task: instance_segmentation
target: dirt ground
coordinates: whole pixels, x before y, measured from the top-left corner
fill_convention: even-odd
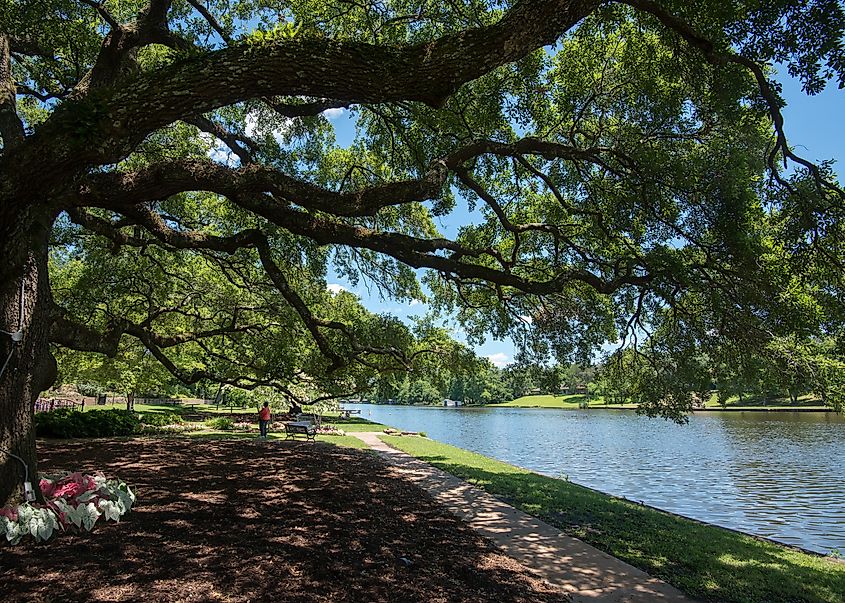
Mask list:
[[[46,473],[67,470],[100,471],[126,479],[139,496],[135,508],[118,524],[100,523],[91,534],[64,533],[47,544],[0,545],[0,597],[1,601],[415,601],[425,602],[454,601],[539,602],[568,600],[564,593],[533,577],[524,567],[499,552],[459,520],[446,513],[422,490],[391,473],[391,469],[372,453],[317,443],[171,439],[40,441],[40,469]]]

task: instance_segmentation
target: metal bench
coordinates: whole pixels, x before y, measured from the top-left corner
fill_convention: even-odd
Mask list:
[[[294,422],[288,422],[284,423],[285,427],[286,437],[285,439],[296,439],[296,435],[304,435],[306,440],[314,442],[317,431],[317,427],[309,421],[298,421]]]

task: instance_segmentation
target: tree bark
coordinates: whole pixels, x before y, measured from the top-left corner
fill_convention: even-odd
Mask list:
[[[27,466],[29,480],[39,498],[34,425],[34,403],[40,393],[52,385],[56,378],[56,363],[50,351],[48,336],[52,319],[52,303],[47,266],[49,230],[33,225],[19,230],[30,236],[5,238],[0,243],[0,257],[12,257],[19,254],[22,246],[26,252],[14,278],[0,282],[0,329],[13,333],[22,332],[21,337],[0,333],[0,366],[5,362],[5,368],[0,376],[0,506],[23,500],[22,487],[26,471],[20,461],[10,456],[9,452],[20,457]]]

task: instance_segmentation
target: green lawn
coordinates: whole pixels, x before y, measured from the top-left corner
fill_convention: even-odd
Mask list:
[[[801,552],[717,527],[699,523],[596,492],[569,482],[547,477],[429,439],[381,436],[386,443],[466,480],[507,502],[558,527],[563,531],[667,581],[695,598],[716,601],[768,603],[804,601],[838,603],[845,601],[845,563]]]
[[[549,395],[536,395],[524,396],[508,402],[487,405],[490,407],[517,407],[579,409],[579,404],[587,399],[587,396],[580,394],[555,396]],[[593,396],[590,400],[590,408],[605,408],[602,396]],[[633,409],[635,405],[631,404],[623,406]],[[614,408],[619,408],[619,406],[614,406]]]
[[[194,432],[185,432],[178,436],[185,436],[196,439],[232,439],[255,440],[258,444],[256,432],[201,431]],[[346,435],[342,436],[328,435],[319,434],[315,437],[317,442],[340,446],[362,449],[369,449],[363,441],[353,436]],[[274,433],[272,432],[268,434],[268,442],[279,441],[285,441],[285,433]],[[302,443],[306,443],[302,437],[296,439]]]
[[[346,432],[379,432],[384,430],[387,426],[382,424],[373,422],[368,420],[356,417],[352,417],[348,419],[340,419],[335,417],[323,416],[323,424],[334,426]]]
[[[799,396],[797,404],[793,405],[789,397],[780,397],[770,398],[763,396],[751,396],[745,395],[741,402],[738,396],[732,396],[727,399],[726,404],[726,408],[737,410],[744,409],[755,410],[768,409],[781,410],[785,408],[799,408],[807,410],[821,410],[819,411],[831,410],[831,408],[822,404],[821,400],[810,394]],[[713,410],[718,410],[724,408],[719,404],[717,395],[715,392],[705,404],[705,408]]]
[[[733,410],[760,410],[764,409],[781,410],[795,408],[824,411],[830,408],[820,404],[819,400],[809,395],[799,397],[798,406],[793,406],[788,398],[778,398],[768,399],[761,397],[744,397],[741,406],[737,395],[727,401],[727,408]],[[581,394],[554,396],[546,394],[524,396],[508,402],[486,405],[490,407],[556,408],[561,409],[578,409],[581,402],[585,401],[587,397]],[[603,397],[594,395],[589,402],[589,408],[598,409],[606,408],[615,409],[636,409],[636,404],[614,405],[605,405]],[[722,408],[714,393],[705,405],[707,410],[718,410]]]
[[[522,396],[512,401],[488,405],[492,407],[529,407],[552,408],[578,408],[579,403],[586,397],[582,395],[567,395],[563,396],[541,395]]]

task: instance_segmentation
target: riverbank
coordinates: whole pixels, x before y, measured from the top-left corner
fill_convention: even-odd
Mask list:
[[[487,408],[537,408],[603,410],[637,410],[638,404],[604,404],[604,399],[600,396],[589,397],[581,394],[555,396],[551,395],[536,395],[524,396],[508,402],[482,405]],[[725,406],[718,404],[715,397],[703,407],[695,408],[694,412],[722,411],[729,412],[835,412],[831,407],[816,403],[818,400],[806,399],[801,399],[798,405],[794,405],[787,399],[778,399],[767,401],[761,401],[739,404],[738,398],[733,399]]]
[[[576,537],[669,583],[693,597],[705,600],[756,603],[803,601],[842,603],[845,590],[845,563],[675,515],[601,493],[564,480],[554,479],[461,449],[428,439],[384,436],[383,440],[390,445],[471,483],[508,503],[557,527],[567,534]]]

